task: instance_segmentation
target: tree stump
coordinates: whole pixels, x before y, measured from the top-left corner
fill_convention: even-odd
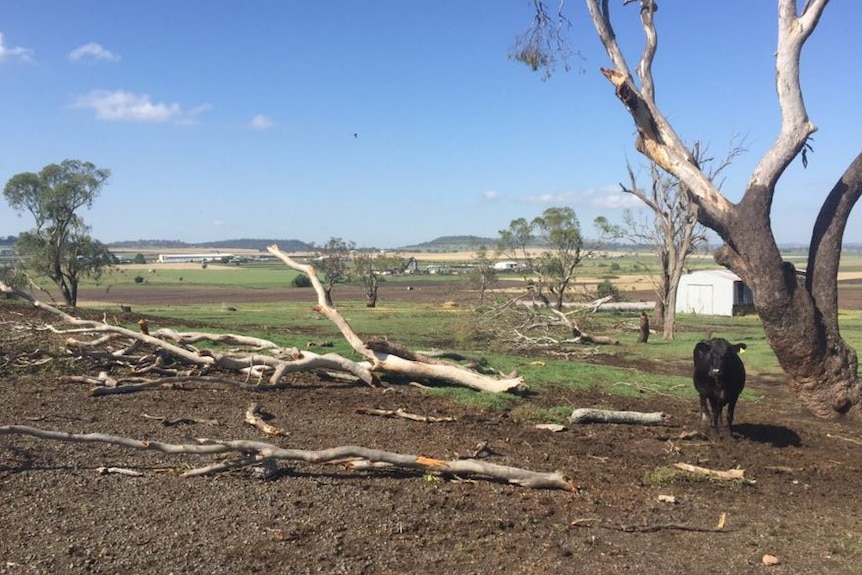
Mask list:
[[[642,311],[640,315],[639,336],[637,341],[640,343],[647,343],[650,333],[650,327],[649,318],[645,311]]]

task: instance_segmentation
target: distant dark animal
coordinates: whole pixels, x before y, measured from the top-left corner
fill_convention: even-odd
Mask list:
[[[637,341],[640,343],[647,343],[650,333],[650,328],[649,319],[645,311],[642,311],[640,315],[639,326],[639,336]]]
[[[740,351],[746,349],[746,344],[742,343],[733,344],[722,338],[713,338],[697,343],[693,352],[694,368],[693,379],[694,385],[700,396],[701,417],[703,422],[710,422],[714,432],[719,433],[721,415],[723,408],[727,406],[727,424],[728,434],[732,434],[732,427],[736,402],[745,385],[745,368],[739,355]]]

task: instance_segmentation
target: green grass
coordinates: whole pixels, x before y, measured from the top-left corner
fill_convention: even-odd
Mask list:
[[[666,365],[680,365],[677,371],[684,372],[690,367],[692,347],[705,335],[694,331],[680,331],[678,339],[670,342],[655,338],[649,344],[636,344],[635,334],[622,334],[618,346],[600,346],[597,352],[655,364],[656,372],[625,368],[573,360],[523,356],[477,349],[468,334],[473,312],[467,308],[443,309],[438,306],[400,303],[369,309],[360,302],[345,302],[338,310],[360,337],[384,336],[413,350],[446,349],[483,357],[491,367],[504,374],[516,369],[535,393],[551,388],[578,390],[598,389],[611,394],[630,396],[657,393],[689,398],[695,398],[689,375],[667,375]],[[309,342],[331,341],[335,347],[326,349],[353,358],[357,357],[333,324],[311,309],[311,302],[267,304],[243,304],[237,312],[226,311],[221,305],[196,304],[179,306],[136,306],[137,313],[164,318],[165,325],[180,330],[203,330],[194,324],[202,323],[215,332],[236,332],[269,339],[283,346],[305,348]],[[780,376],[781,372],[756,318],[722,318],[710,322],[716,333],[733,341],[744,341],[750,346],[743,357],[751,379],[761,375]],[[448,391],[456,401],[470,400],[482,404],[498,402],[494,396],[459,389]],[[682,316],[679,327],[689,329],[702,323],[702,319]],[[600,323],[615,324],[620,317],[600,315]],[[591,349],[573,344],[571,351]],[[755,399],[754,394],[745,394],[743,400]],[[152,327],[158,329],[159,321],[155,320]],[[601,333],[600,324],[594,331]]]
[[[92,287],[96,285],[107,288],[112,287],[130,287],[135,286],[145,289],[149,287],[203,287],[216,289],[240,287],[255,289],[289,288],[291,280],[299,273],[283,266],[234,266],[211,264],[207,268],[181,269],[160,268],[151,273],[145,268],[133,268],[122,266],[112,269],[105,273],[97,284],[91,280],[82,281],[80,287]],[[136,275],[142,277],[144,281],[140,283],[135,282]]]

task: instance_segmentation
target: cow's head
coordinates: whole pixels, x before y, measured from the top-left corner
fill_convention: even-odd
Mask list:
[[[740,352],[746,348],[746,343],[740,343],[732,344],[725,339],[721,338],[715,338],[702,341],[696,344],[695,351],[700,361],[704,362],[707,365],[701,365],[700,368],[707,368],[708,372],[711,377],[720,377],[724,372],[728,362],[737,357]]]

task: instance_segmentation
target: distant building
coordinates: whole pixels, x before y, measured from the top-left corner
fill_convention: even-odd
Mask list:
[[[493,264],[492,269],[498,272],[516,272],[520,270],[520,265],[515,261],[500,261]]]
[[[192,263],[215,262],[221,261],[225,258],[233,259],[235,255],[228,253],[217,253],[195,254],[188,254],[179,253],[175,254],[158,254],[157,263]]]
[[[710,316],[731,316],[754,312],[754,304],[753,295],[751,291],[736,274],[728,270],[704,270],[685,274],[681,277],[677,292],[676,313],[692,313]]]

